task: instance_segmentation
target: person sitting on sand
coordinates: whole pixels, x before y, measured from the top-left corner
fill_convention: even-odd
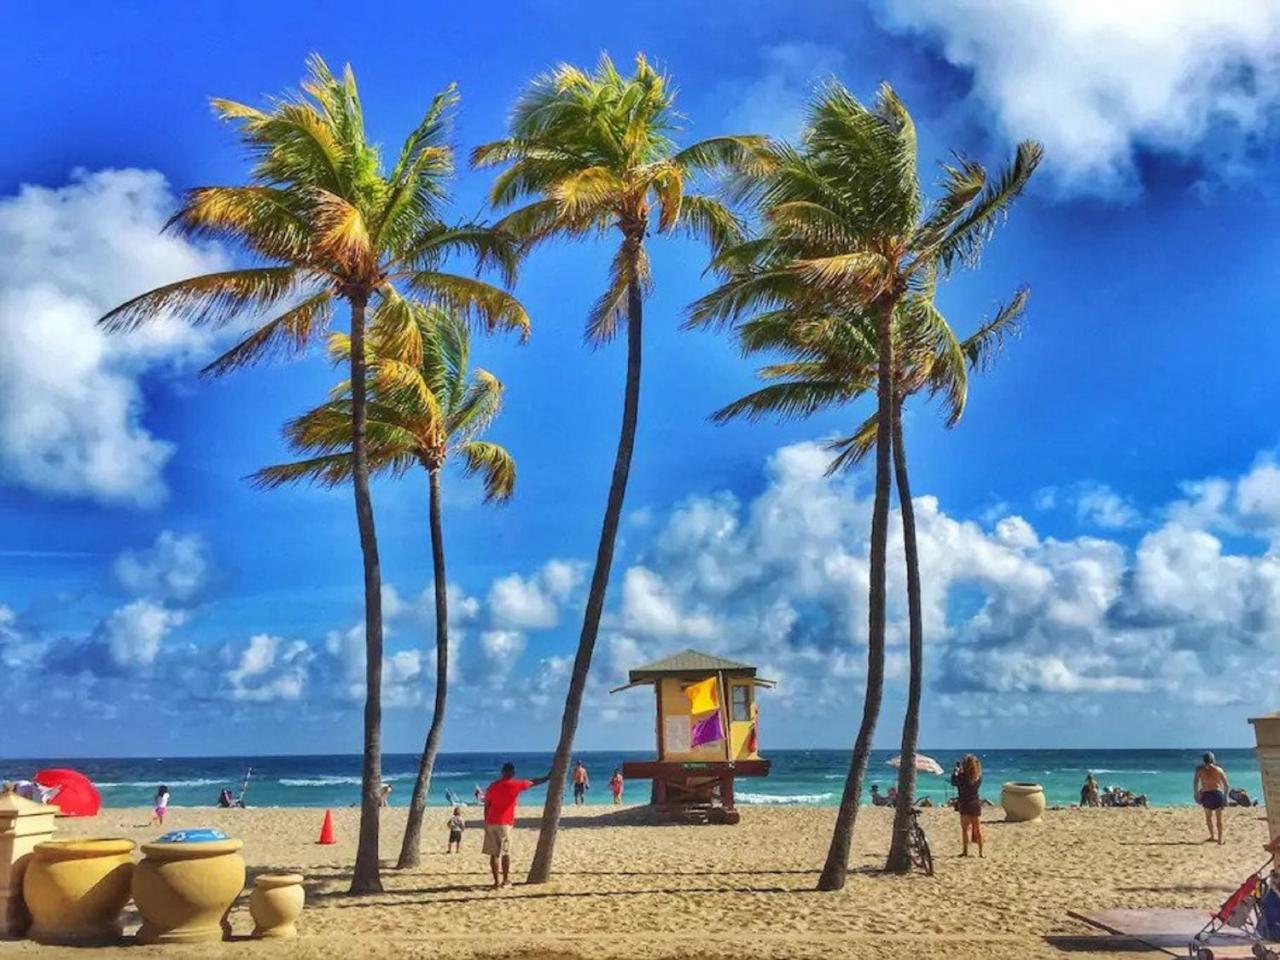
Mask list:
[[[1206,824],[1209,831],[1209,842],[1215,841],[1220,845],[1224,843],[1222,809],[1226,805],[1229,789],[1229,784],[1225,770],[1217,764],[1213,752],[1207,752],[1202,756],[1203,763],[1196,768],[1193,780],[1193,794],[1195,802],[1204,808]],[[1215,837],[1215,822],[1218,829]]]
[[[984,857],[984,839],[981,828],[982,801],[979,793],[982,780],[981,762],[975,755],[969,754],[956,763],[949,782],[957,789],[958,794],[956,808],[960,817],[962,836],[962,856],[967,857],[971,840],[977,844],[979,857]]]
[[[154,823],[162,826],[169,802],[170,798],[170,793],[169,788],[165,785],[160,785],[156,792],[154,799],[153,815],[151,820],[148,825]]]
[[[1251,798],[1245,789],[1241,788],[1231,788],[1228,792],[1229,805],[1248,807],[1256,805],[1256,801]]]
[[[1097,807],[1101,805],[1098,784],[1093,773],[1089,772],[1081,788],[1080,801],[1080,807]]]
[[[452,815],[447,822],[448,832],[449,830],[446,854],[460,853],[462,837],[466,826],[461,806],[454,806]]]
[[[585,796],[586,792],[589,787],[589,779],[587,771],[583,763],[579,759],[575,764],[572,774],[573,786],[573,796],[575,805],[581,805],[585,804]]]
[[[510,886],[509,876],[511,851],[518,797],[521,792],[550,780],[550,774],[530,780],[516,779],[514,764],[508,762],[503,765],[500,778],[490,783],[484,794],[484,838],[482,852],[489,856],[494,889]],[[499,880],[499,866],[501,866],[501,884]]]
[[[620,805],[622,801],[624,786],[624,781],[620,768],[615,768],[609,783],[614,805]]]

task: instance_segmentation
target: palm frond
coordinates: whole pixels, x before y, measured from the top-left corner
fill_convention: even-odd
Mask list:
[[[300,292],[298,288],[308,280],[307,274],[293,266],[248,268],[203,275],[167,284],[129,300],[105,314],[98,322],[110,332],[129,332],[146,323],[167,315],[174,315],[195,326],[221,327],[248,310],[266,311],[282,300]]]
[[[302,354],[312,339],[325,333],[332,315],[333,293],[326,291],[311,296],[271,321],[267,322],[202,369],[201,376],[220,376],[242,367],[277,359],[294,359]]]
[[[516,468],[514,460],[504,448],[496,444],[480,441],[470,441],[461,448],[465,466],[465,472],[469,475],[481,474],[483,478],[486,502],[503,502],[509,500],[514,493],[516,478]]]

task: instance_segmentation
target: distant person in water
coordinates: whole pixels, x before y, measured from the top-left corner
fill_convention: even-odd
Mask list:
[[[1099,786],[1093,773],[1089,772],[1081,788],[1080,801],[1080,807],[1095,807],[1100,806]]]
[[[572,773],[574,805],[580,805],[585,804],[585,796],[590,784],[588,774],[584,764],[580,760],[575,763]]]
[[[1193,779],[1193,795],[1196,802],[1204,808],[1206,824],[1208,829],[1210,842],[1224,843],[1222,810],[1226,806],[1230,788],[1225,770],[1217,764],[1213,753],[1208,752],[1203,755],[1201,765],[1197,766]]]
[[[956,763],[949,782],[957,789],[958,794],[956,807],[960,817],[962,836],[962,856],[969,857],[969,849],[971,841],[977,845],[979,858],[984,856],[984,839],[981,827],[982,802],[980,796],[982,774],[980,761],[975,755],[969,754]]]
[[[624,786],[624,780],[620,768],[615,768],[609,783],[614,805],[620,805],[622,801]]]
[[[502,766],[500,778],[490,783],[484,793],[484,838],[482,852],[489,856],[494,889],[510,886],[509,874],[511,853],[518,797],[523,791],[545,782],[550,778],[550,774],[530,780],[516,779],[514,765],[509,762]],[[498,875],[501,867],[501,883]]]
[[[170,798],[170,793],[169,788],[165,785],[160,785],[154,797],[154,801],[153,816],[151,822],[162,826],[169,802]]]

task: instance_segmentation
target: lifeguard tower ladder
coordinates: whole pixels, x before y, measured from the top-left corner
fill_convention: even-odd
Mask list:
[[[657,759],[652,761],[624,761],[622,769],[625,779],[652,779],[652,804],[720,823],[738,823],[739,815],[734,802],[734,782],[736,777],[763,777],[769,774],[770,761],[759,756],[756,687],[772,688],[776,683],[756,677],[756,667],[691,650],[687,650],[629,671],[629,683],[610,692],[615,693],[638,686],[652,684],[655,690]]]

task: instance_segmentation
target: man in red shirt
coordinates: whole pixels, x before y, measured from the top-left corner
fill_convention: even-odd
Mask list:
[[[509,886],[510,853],[518,798],[519,794],[529,788],[546,782],[550,775],[530,780],[516,779],[514,765],[509,762],[503,765],[500,778],[489,784],[484,796],[484,838],[482,851],[489,856],[494,889]],[[499,865],[501,865],[501,884],[499,880]]]

